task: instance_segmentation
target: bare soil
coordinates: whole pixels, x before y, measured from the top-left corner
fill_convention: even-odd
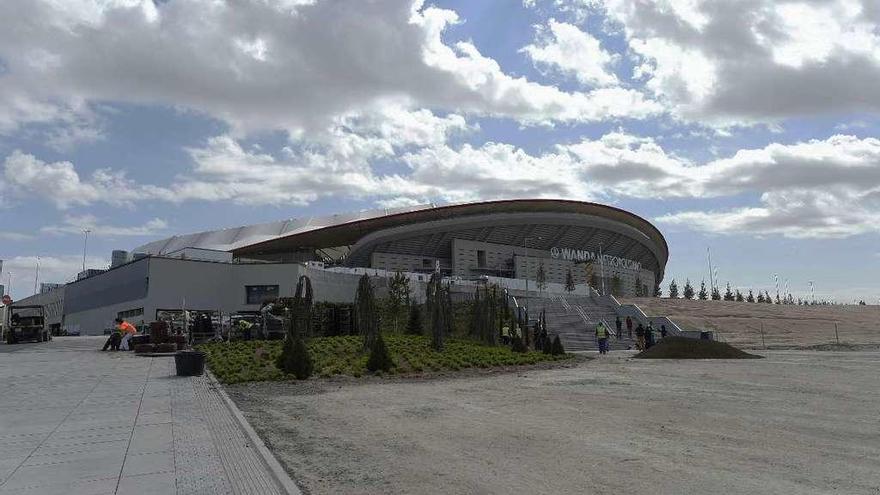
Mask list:
[[[837,343],[838,336],[841,344],[856,345],[863,349],[867,345],[880,346],[880,306],[810,306],[782,305],[721,301],[710,301],[658,298],[621,299],[621,303],[635,303],[649,315],[668,316],[684,329],[715,331],[719,339],[741,348],[763,348],[765,344],[769,348],[803,348]],[[762,324],[765,338],[762,342]],[[835,322],[837,326],[837,335],[835,335]]]
[[[423,379],[310,380],[303,383],[256,383],[227,387],[234,400],[305,492],[313,494],[677,494],[690,493],[759,494],[880,494],[880,387],[876,381],[880,352],[759,351],[766,360],[634,360],[624,351],[561,368]]]

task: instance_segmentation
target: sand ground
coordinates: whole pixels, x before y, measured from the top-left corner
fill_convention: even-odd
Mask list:
[[[621,302],[638,304],[648,315],[666,315],[685,329],[715,330],[722,340],[743,348],[762,348],[766,344],[770,348],[825,345],[836,343],[838,338],[842,344],[872,344],[880,346],[880,305],[816,306],[778,305],[721,301],[707,301],[659,298],[621,298]],[[761,334],[762,324],[764,331],[764,341]],[[837,335],[835,335],[835,322],[837,326]]]
[[[262,383],[228,387],[235,401],[305,492],[316,494],[685,494],[880,494],[880,385],[877,378],[880,352],[767,351],[763,360],[675,361],[634,360],[622,351],[565,368],[429,379],[310,380],[306,383]]]

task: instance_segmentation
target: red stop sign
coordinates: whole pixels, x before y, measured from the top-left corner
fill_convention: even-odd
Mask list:
[[[13,300],[12,299],[9,295],[4,295],[2,299],[2,303],[7,306],[12,304]]]

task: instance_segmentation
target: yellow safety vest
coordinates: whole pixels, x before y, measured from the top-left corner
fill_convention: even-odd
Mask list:
[[[607,331],[603,324],[599,324],[596,329],[596,334],[598,338],[607,338]]]

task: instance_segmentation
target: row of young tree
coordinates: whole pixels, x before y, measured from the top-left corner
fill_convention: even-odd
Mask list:
[[[443,284],[439,273],[433,273],[427,285],[423,317],[420,305],[411,301],[409,279],[399,273],[389,280],[387,299],[381,303],[376,300],[373,283],[366,273],[360,278],[352,312],[355,327],[363,340],[363,349],[370,354],[366,366],[369,371],[388,371],[394,364],[382,337],[380,319],[390,319],[392,331],[397,332],[404,315],[408,315],[405,331],[409,335],[429,335],[431,348],[442,353],[447,338],[453,335],[455,314],[450,286]],[[512,350],[516,352],[528,352],[530,348],[559,356],[565,352],[558,335],[551,341],[546,332],[546,318],[543,314],[535,325],[534,334],[530,336],[528,324],[521,315],[514,315],[495,287],[477,288],[470,306],[468,336],[487,345],[498,345],[502,330],[507,326]],[[281,353],[275,362],[278,368],[302,380],[312,375],[313,366],[306,342],[313,335],[314,314],[313,293],[310,278],[301,275],[285,322],[287,330]]]
[[[717,286],[708,291],[705,282],[701,281],[700,289],[697,293],[688,278],[684,287],[680,292],[676,280],[672,279],[668,288],[668,297],[673,299],[682,298],[690,300],[718,300],[742,302],[773,304],[808,305],[827,305],[832,303],[823,300],[817,301],[810,301],[800,298],[795,299],[792,293],[773,296],[767,291],[758,291],[756,296],[753,290],[749,290],[747,294],[742,293],[739,289],[732,289],[730,283],[726,283],[726,291],[722,294]]]

